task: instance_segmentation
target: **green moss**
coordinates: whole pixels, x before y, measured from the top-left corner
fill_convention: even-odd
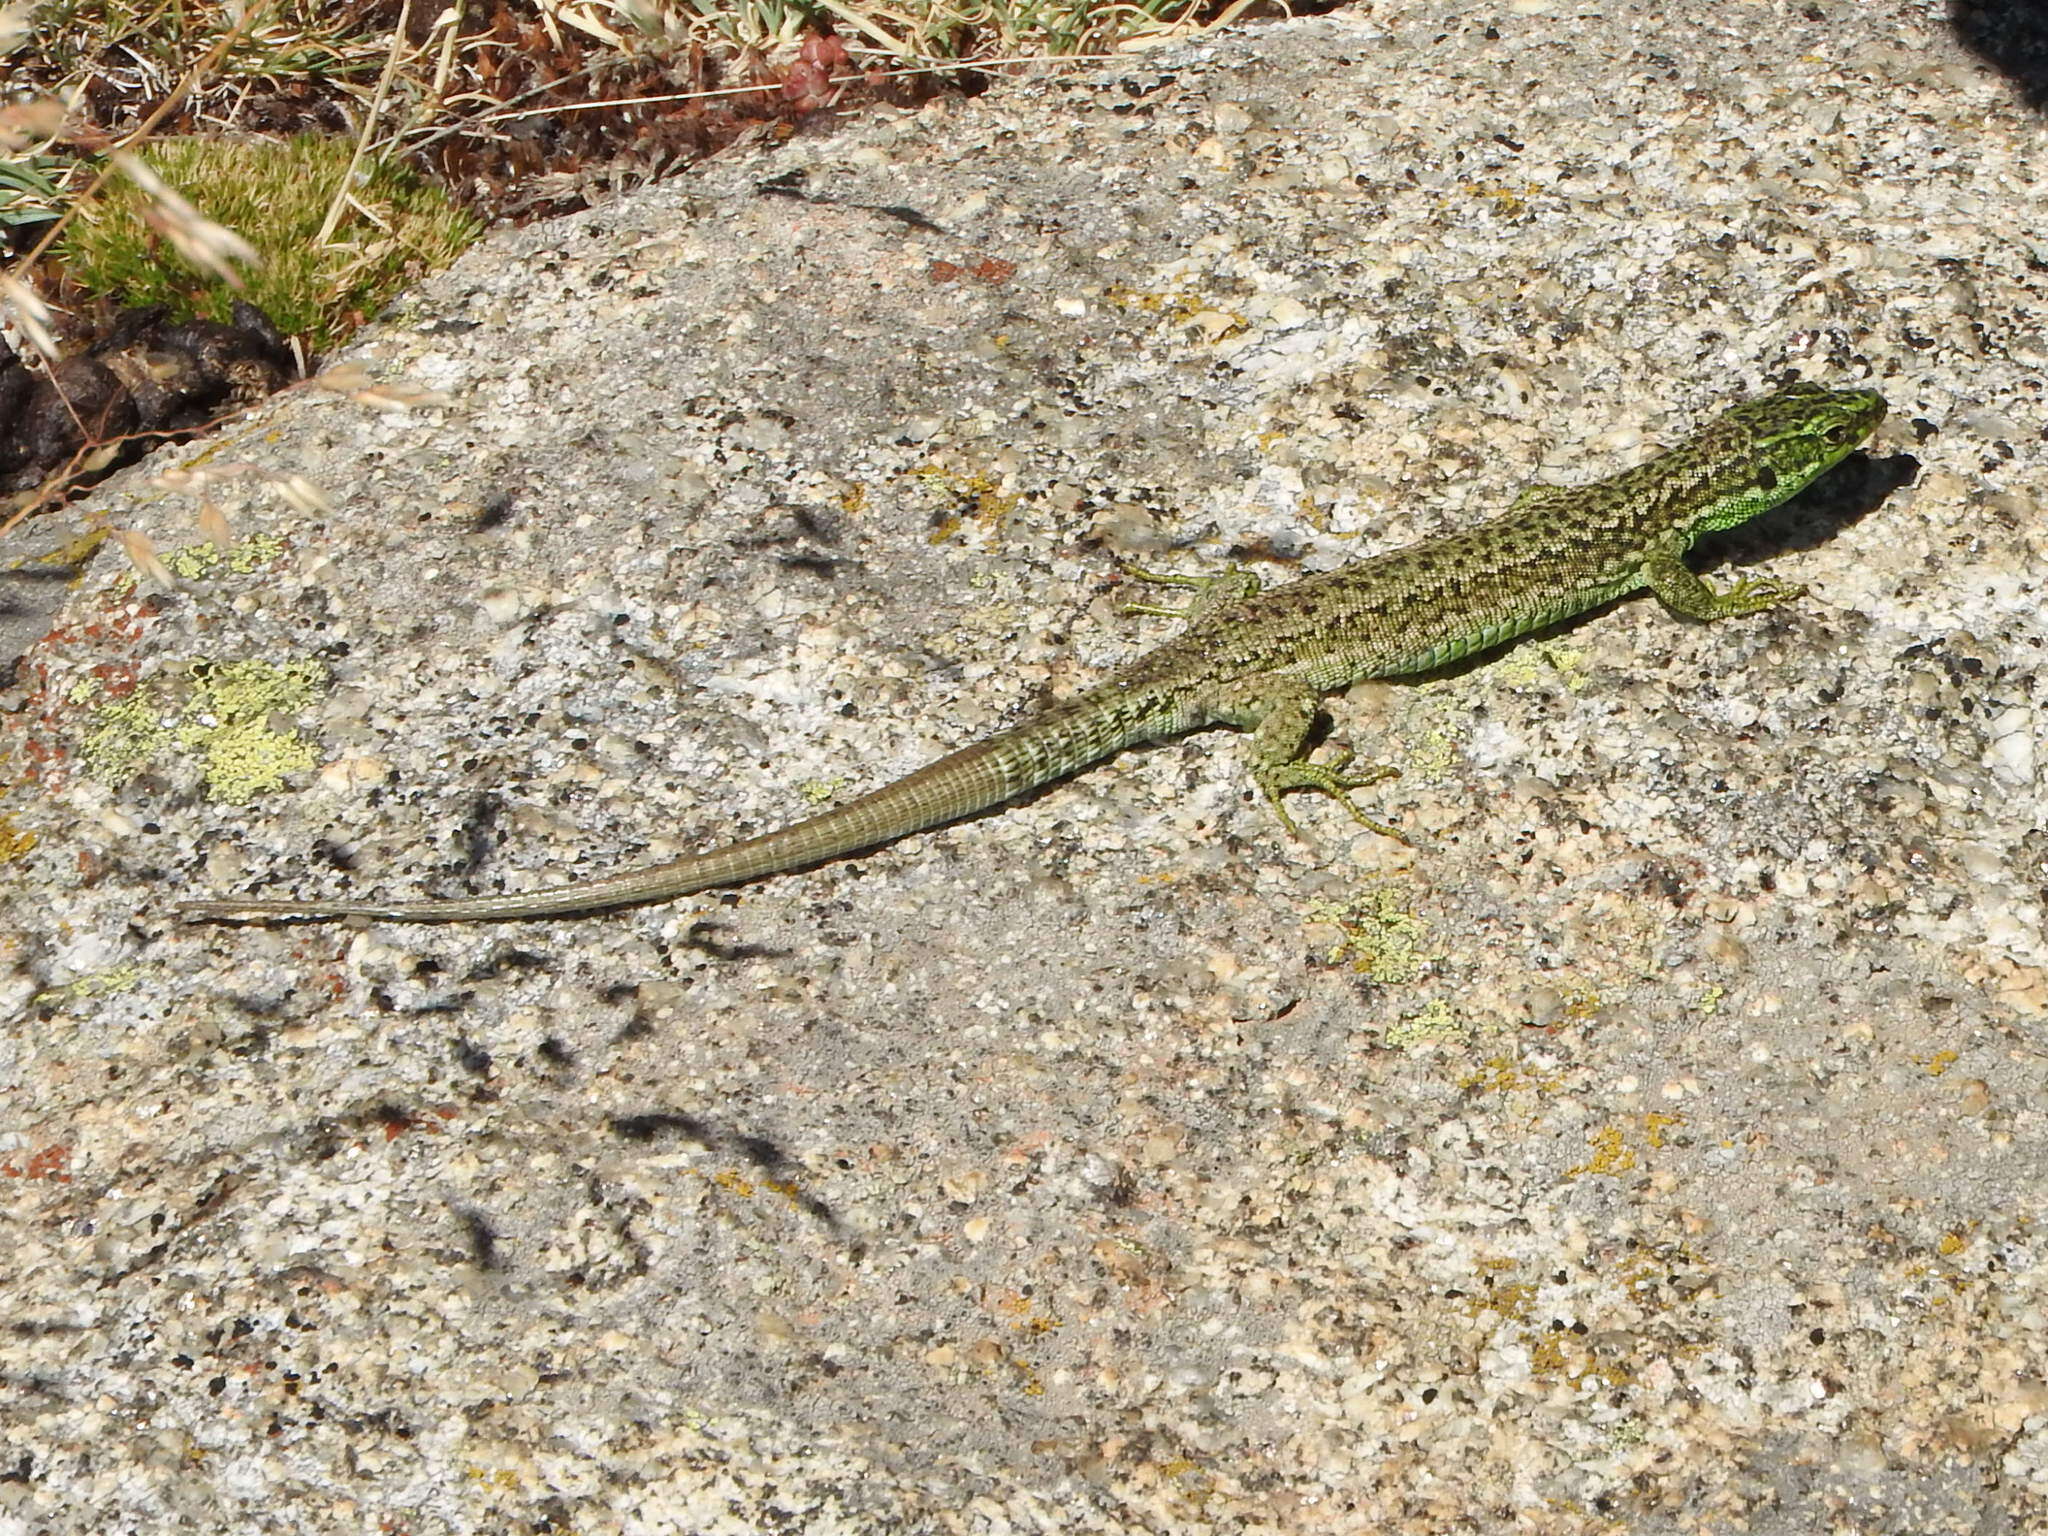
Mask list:
[[[454,207],[442,191],[400,166],[365,160],[349,189],[354,205],[326,245],[318,238],[329,207],[347,175],[353,149],[344,141],[303,134],[285,142],[194,138],[164,140],[141,151],[142,158],[207,217],[237,232],[258,251],[262,264],[247,273],[247,294],[287,333],[304,337],[313,351],[325,351],[376,314],[400,288],[447,264],[482,233],[476,217]],[[117,175],[71,225],[59,248],[72,276],[88,290],[135,304],[167,303],[176,314],[227,320],[236,294],[219,281],[192,271],[142,218],[145,201],[133,183]]]
[[[175,749],[199,757],[209,796],[219,801],[241,802],[282,786],[287,775],[314,767],[318,755],[293,727],[278,728],[277,717],[295,714],[309,706],[324,675],[317,663],[303,661],[281,665],[254,659],[193,665],[180,701],[156,687],[142,687],[127,697],[100,705],[81,741],[81,756],[94,774],[113,783],[125,779],[162,754]],[[97,689],[73,689],[72,703],[90,703]]]

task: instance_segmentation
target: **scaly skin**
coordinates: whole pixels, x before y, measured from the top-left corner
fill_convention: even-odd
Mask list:
[[[650,868],[526,893],[419,901],[216,900],[181,907],[187,920],[262,921],[363,917],[408,921],[497,920],[589,912],[731,886],[851,854],[992,808],[1134,745],[1218,723],[1251,731],[1252,776],[1289,831],[1297,830],[1279,797],[1301,787],[1332,794],[1360,824],[1399,837],[1352,802],[1349,791],[1397,772],[1388,766],[1353,775],[1302,755],[1323,694],[1363,679],[1426,672],[1647,586],[1675,613],[1702,620],[1759,612],[1800,595],[1804,588],[1746,577],[1720,592],[1686,567],[1684,554],[1704,533],[1737,525],[1787,500],[1854,450],[1882,422],[1886,404],[1876,392],[1795,384],[1737,405],[1675,448],[1609,479],[1582,488],[1532,487],[1496,520],[1263,592],[1256,577],[1236,569],[1213,579],[1129,574],[1195,592],[1183,633],[1073,698],[845,805],[780,830]]]

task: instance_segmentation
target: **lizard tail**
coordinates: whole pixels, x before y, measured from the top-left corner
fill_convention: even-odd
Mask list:
[[[519,893],[405,901],[345,900],[207,900],[180,905],[179,916],[188,921],[264,922],[356,918],[426,922],[517,919],[583,913],[666,900],[711,888],[728,887],[852,854],[989,809],[1162,732],[1154,701],[1139,695],[1112,698],[1114,685],[1090,691],[838,807],[784,828],[708,851],[602,878]]]

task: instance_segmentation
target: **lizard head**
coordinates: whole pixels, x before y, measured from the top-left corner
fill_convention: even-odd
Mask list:
[[[1726,412],[1713,431],[1717,469],[1743,485],[1733,485],[1712,503],[1716,513],[1695,531],[1729,526],[1789,498],[1854,451],[1884,419],[1887,403],[1871,389],[1832,389],[1802,381],[1742,402]]]

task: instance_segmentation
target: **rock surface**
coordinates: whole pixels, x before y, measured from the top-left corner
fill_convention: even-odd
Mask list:
[[[1611,8],[1429,2],[1254,28],[743,156],[587,215],[496,237],[415,295],[352,353],[417,408],[299,390],[220,439],[110,481],[92,508],[152,541],[164,570],[140,574],[110,545],[0,697],[0,963],[8,1235],[0,1531],[825,1532],[2016,1532],[2048,1522],[2044,653],[2042,124],[1915,0]],[[1533,479],[1576,484],[1626,467],[1740,394],[1791,376],[1877,385],[1893,410],[1868,454],[1713,557],[1812,585],[1792,608],[1700,627],[1636,599],[1455,675],[1333,699],[1334,734],[1405,769],[1374,803],[1415,835],[1407,850],[1305,803],[1310,841],[1288,842],[1246,786],[1229,732],[1132,753],[1002,813],[734,895],[573,921],[482,927],[183,928],[168,906],[202,892],[509,889],[756,831],[920,764],[1165,633],[1119,615],[1115,560],[1290,575],[1481,519]],[[202,497],[228,512],[226,548],[198,533]]]

